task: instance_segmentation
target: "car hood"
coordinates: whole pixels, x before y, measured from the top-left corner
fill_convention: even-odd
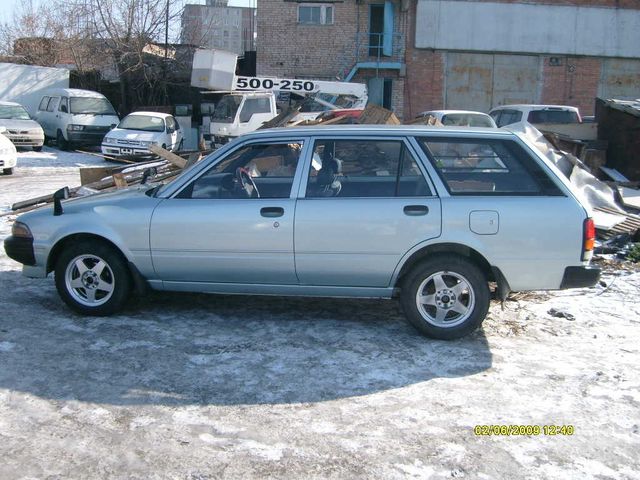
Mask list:
[[[41,131],[41,126],[37,122],[33,120],[9,119],[0,119],[0,126],[4,126],[8,129],[19,129],[23,130],[40,129]]]
[[[148,132],[115,128],[108,133],[108,138],[121,139],[140,141],[156,141],[162,134],[162,132]]]

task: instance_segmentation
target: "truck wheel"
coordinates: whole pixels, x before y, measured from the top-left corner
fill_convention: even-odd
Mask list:
[[[65,151],[69,150],[69,143],[64,137],[61,131],[59,130],[58,129],[56,139],[56,143],[59,149]]]
[[[437,339],[448,340],[460,338],[470,333],[479,327],[486,316],[489,306],[490,294],[487,280],[478,267],[464,258],[453,255],[441,255],[420,263],[408,274],[402,285],[400,300],[407,319],[413,326],[426,336]]]
[[[3,174],[6,175],[12,175],[13,173],[13,168],[4,168],[3,170]]]
[[[33,148],[32,146],[33,151],[37,152],[41,152],[43,147],[44,146],[34,146]]]
[[[55,282],[58,293],[68,306],[79,313],[86,315],[103,316],[113,314],[122,308],[128,299],[131,292],[132,284],[130,273],[120,253],[110,246],[100,242],[79,241],[64,249],[57,260],[55,268]]]

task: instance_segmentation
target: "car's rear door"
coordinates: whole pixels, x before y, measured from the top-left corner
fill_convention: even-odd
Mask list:
[[[405,253],[421,242],[440,235],[441,216],[440,203],[422,165],[416,159],[416,153],[403,137],[369,137],[319,136],[313,139],[311,160],[307,159],[296,211],[295,226],[295,248],[296,270],[301,285],[388,287],[394,270]]]

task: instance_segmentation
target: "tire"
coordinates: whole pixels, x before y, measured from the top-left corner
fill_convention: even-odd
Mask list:
[[[56,262],[55,271],[55,282],[58,293],[64,302],[72,309],[81,314],[96,316],[105,316],[110,315],[120,310],[128,300],[132,289],[132,279],[125,261],[119,251],[104,243],[86,240],[71,244],[63,250]],[[86,268],[85,273],[80,272]]]
[[[449,340],[461,338],[477,329],[485,318],[489,307],[490,293],[487,280],[479,268],[467,259],[454,255],[440,255],[417,264],[407,275],[402,285],[400,301],[408,321],[423,334],[434,339]]]
[[[59,130],[58,129],[56,139],[56,143],[59,149],[65,151],[69,150],[70,148],[70,144],[64,137],[61,131]]]
[[[44,146],[34,146],[33,148],[32,146],[33,151],[37,152],[41,152],[43,147]]]
[[[3,170],[3,174],[6,175],[12,175],[14,170],[13,168],[4,168]]]

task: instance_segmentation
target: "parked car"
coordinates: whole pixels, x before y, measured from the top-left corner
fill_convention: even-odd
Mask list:
[[[487,313],[490,297],[489,282],[496,282],[498,296],[505,299],[507,292],[593,286],[599,278],[599,269],[589,266],[594,240],[594,224],[566,177],[524,138],[508,131],[447,127],[343,125],[262,130],[247,134],[219,149],[164,186],[150,184],[63,202],[50,207],[20,215],[4,245],[8,256],[24,264],[25,275],[42,278],[54,270],[57,290],[68,306],[85,315],[110,315],[123,307],[133,288],[197,292],[344,297],[399,298],[409,321],[425,335],[443,339],[459,338],[478,328]]]
[[[523,104],[521,105],[505,105],[497,107],[491,110],[489,114],[495,121],[498,127],[501,127],[515,123],[522,122],[527,122],[533,125],[547,123],[581,123],[581,119],[579,111],[576,107],[555,105],[535,105]]]
[[[6,128],[5,136],[17,147],[30,147],[37,151],[41,151],[44,141],[44,133],[42,128],[37,122],[32,119],[24,107],[18,103],[1,101],[0,104],[0,126]]]
[[[0,126],[0,167],[5,175],[11,175],[17,163],[17,155],[16,148],[6,135],[7,130],[5,126]]]
[[[135,112],[125,117],[119,124],[104,137],[101,148],[103,154],[115,157],[141,157],[150,156],[149,146],[153,144],[172,151],[181,150],[183,143],[183,134],[177,121],[172,115],[154,112]]]
[[[481,127],[496,128],[496,124],[490,116],[481,112],[458,110],[438,110],[434,111],[427,111],[419,113],[416,118],[421,118],[430,117],[446,126],[458,126]]]
[[[118,124],[119,119],[112,105],[104,95],[92,91],[76,89],[51,89],[43,96],[39,104],[35,117],[42,127],[47,138],[54,139],[61,150],[68,150],[80,145],[93,146],[100,146],[104,137],[109,130]]]

